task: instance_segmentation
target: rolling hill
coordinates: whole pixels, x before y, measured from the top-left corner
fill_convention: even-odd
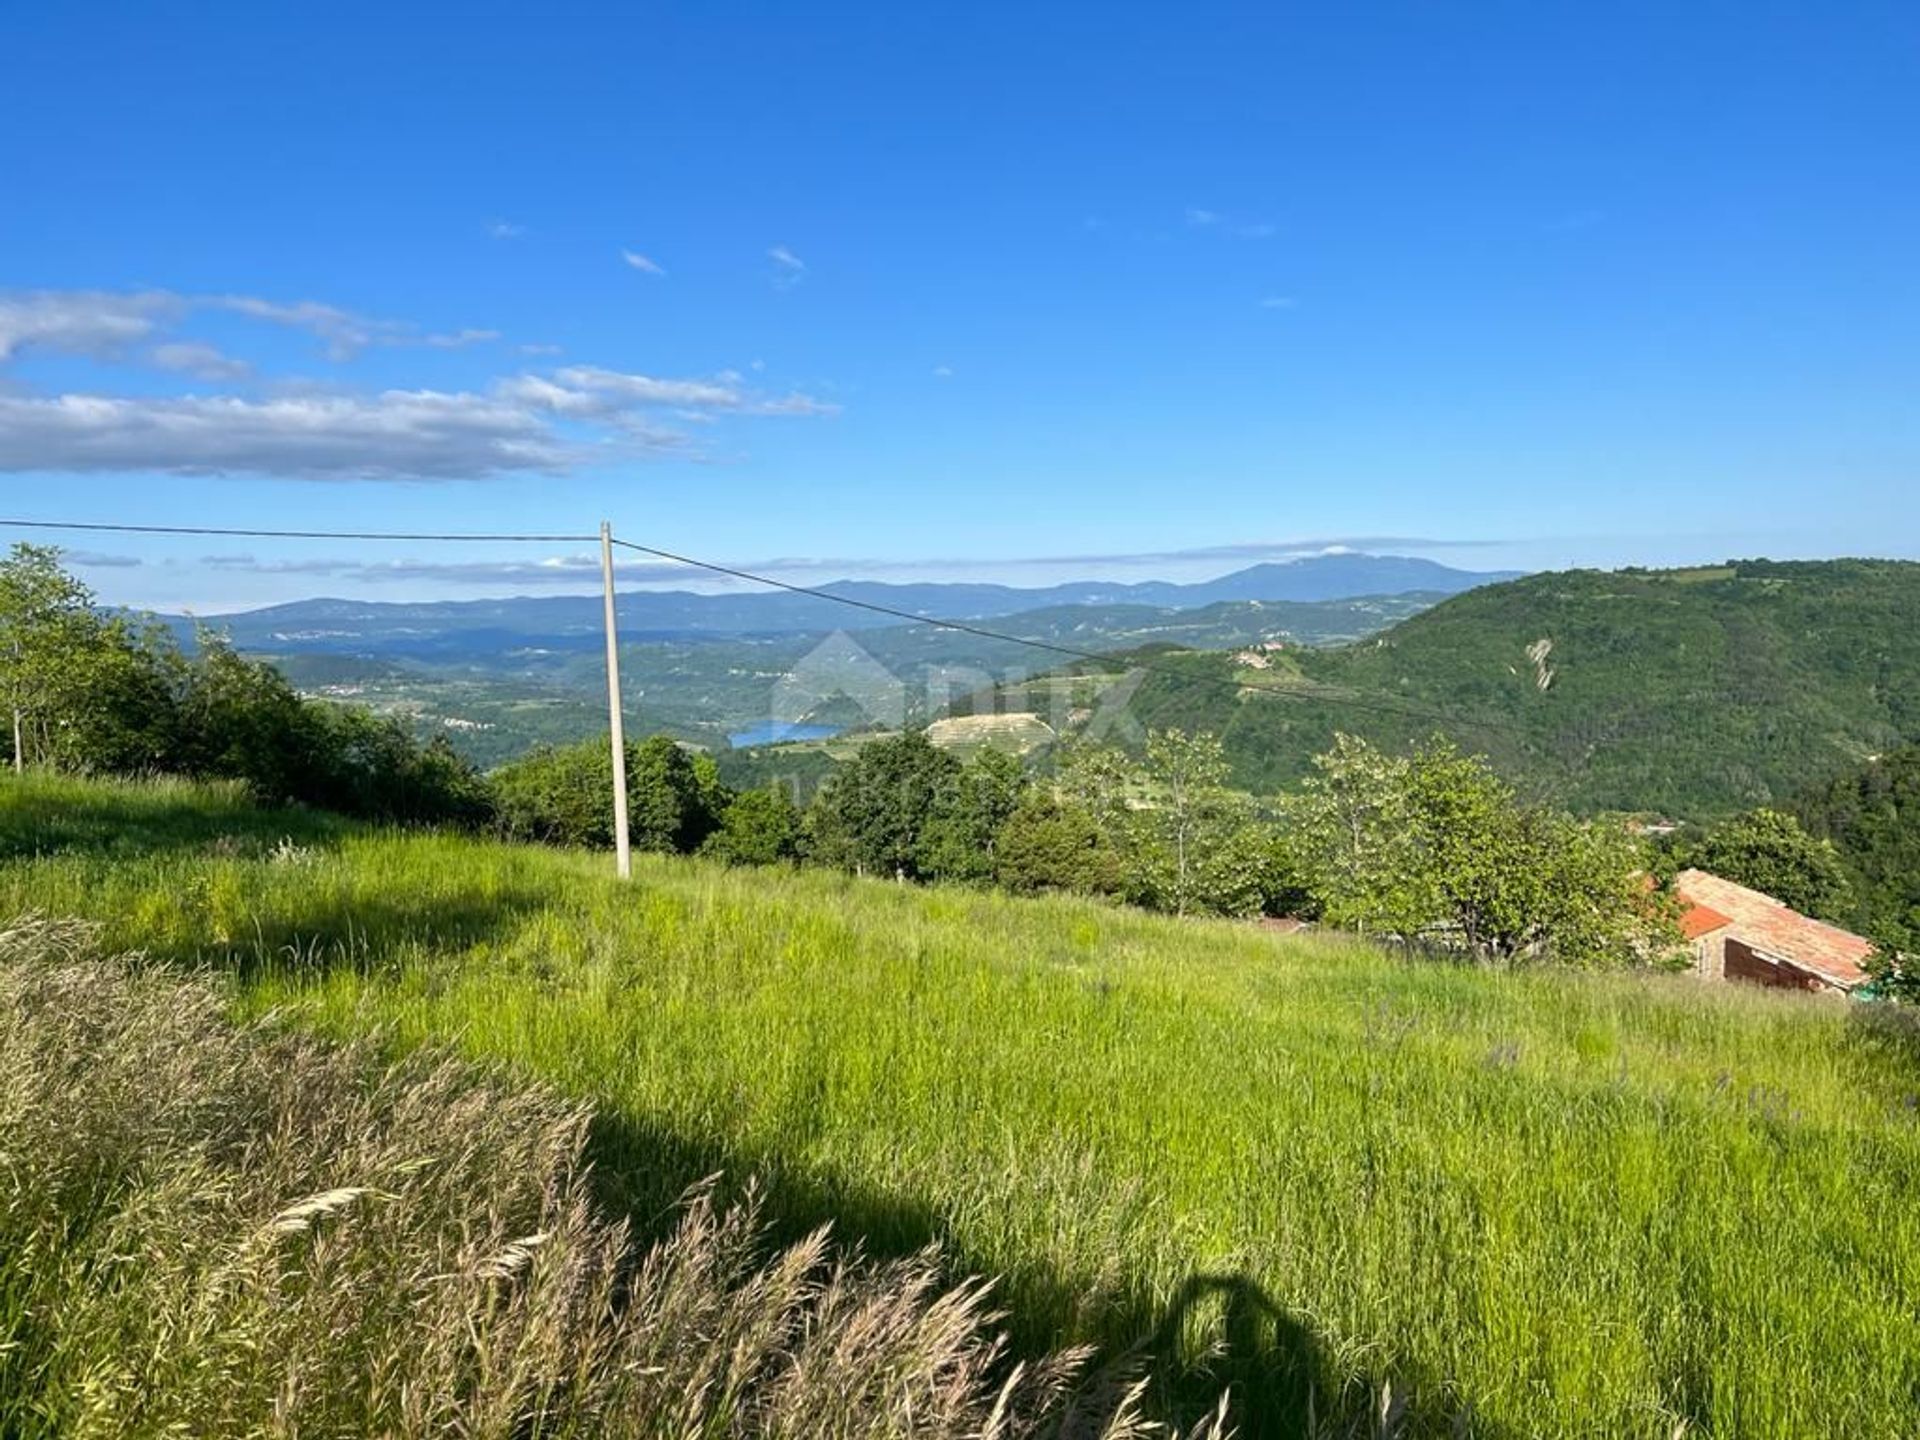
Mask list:
[[[428,620],[363,631],[348,615],[325,620],[316,601],[296,624],[282,612],[256,612],[230,628],[233,643],[248,653],[272,659],[302,690],[416,715],[424,729],[442,731],[478,764],[498,764],[543,741],[562,742],[592,735],[605,725],[602,641],[596,600],[590,629],[534,632],[492,623],[474,628],[437,628]],[[835,632],[823,629],[738,634],[713,631],[650,636],[630,629],[623,632],[622,667],[629,728],[638,733],[661,731],[717,748],[732,734],[773,719],[775,685]],[[1439,591],[1320,601],[1232,600],[1185,608],[1132,603],[1060,603],[990,620],[996,632],[1049,644],[1101,651],[1157,644],[1204,648],[1240,645],[1279,635],[1304,645],[1336,644],[1371,634],[1444,598]],[[953,695],[1053,666],[1058,657],[1011,639],[957,632],[932,625],[896,622],[857,630],[858,647],[900,682],[907,719],[933,719]],[[873,619],[872,615],[823,602],[836,618]]]
[[[1133,699],[1130,713],[1143,725],[1209,730],[1223,735],[1239,784],[1261,792],[1294,783],[1339,729],[1398,746],[1441,732],[1486,755],[1530,792],[1585,813],[1619,808],[1701,819],[1792,796],[1920,733],[1920,563],[1844,559],[1830,562],[1739,561],[1706,570],[1546,573],[1465,592],[1364,641],[1326,650],[1297,649],[1261,672],[1225,653],[1160,656]],[[1271,696],[1234,689],[1232,680],[1269,687]]]

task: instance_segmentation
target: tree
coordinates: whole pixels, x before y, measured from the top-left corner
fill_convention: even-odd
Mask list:
[[[90,589],[60,566],[58,548],[18,543],[0,564],[0,703],[10,720],[12,765],[17,772],[33,761],[78,769],[136,769],[163,759],[172,733],[173,691],[159,650],[140,644],[125,622],[98,614]]]
[[[822,787],[807,815],[811,854],[822,863],[862,873],[889,875],[902,879],[920,878],[923,838],[942,795],[961,769],[958,759],[932,745],[923,732],[911,731],[862,745],[855,758]]]
[[[1122,892],[1125,880],[1122,857],[1088,808],[1071,798],[1032,787],[1002,826],[997,839],[995,879],[1003,886],[1019,894],[1057,891],[1114,897]]]
[[[931,878],[977,882],[990,881],[996,873],[999,833],[1022,799],[1030,783],[1017,756],[986,747],[948,776],[937,796],[920,838],[917,860],[920,871]]]
[[[496,808],[496,824],[506,838],[602,848],[613,844],[612,765],[610,742],[606,737],[562,747],[544,746],[494,772],[491,778]]]
[[[1331,749],[1313,758],[1316,774],[1282,804],[1288,847],[1322,917],[1331,925],[1363,932],[1415,936],[1436,922],[1439,906],[1416,837],[1410,761],[1384,754],[1362,739],[1341,733]]]
[[[1072,752],[1062,770],[1061,789],[1094,821],[1120,868],[1122,895],[1136,903],[1181,914],[1258,914],[1273,893],[1275,851],[1271,831],[1257,818],[1250,798],[1228,788],[1220,741],[1210,735],[1164,730],[1149,733],[1144,759],[1136,761],[1115,749],[1100,746]]]
[[[180,768],[193,775],[244,779],[259,798],[271,804],[299,800],[324,804],[322,775],[327,747],[319,733],[323,725],[276,669],[269,665],[241,657],[221,635],[202,631],[183,708]]]
[[[1716,826],[1686,857],[1693,866],[1771,895],[1804,914],[1843,923],[1852,920],[1854,897],[1842,859],[1831,841],[1812,837],[1792,815],[1762,807]]]
[[[690,854],[718,827],[726,799],[710,758],[690,752],[667,735],[656,735],[628,750],[628,783],[631,841],[636,850]]]
[[[801,834],[801,815],[785,790],[776,786],[743,791],[731,798],[716,829],[702,847],[702,854],[736,865],[772,865],[792,862],[798,857]]]
[[[1642,963],[1660,954],[1668,937],[1660,905],[1648,894],[1645,854],[1622,825],[1585,822],[1521,803],[1484,761],[1437,740],[1404,759],[1382,755],[1364,742],[1344,736],[1316,762],[1322,774],[1288,805],[1290,850],[1300,859],[1303,878],[1331,922],[1453,946],[1486,963],[1507,964],[1538,956],[1581,965]]]

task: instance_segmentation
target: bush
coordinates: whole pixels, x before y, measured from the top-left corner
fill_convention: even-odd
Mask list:
[[[612,759],[610,739],[604,737],[563,747],[545,747],[492,773],[491,782],[498,827],[509,838],[600,848],[614,843]],[[630,837],[635,850],[691,854],[715,831],[728,798],[708,758],[692,754],[665,735],[626,746]]]
[[[701,853],[738,865],[769,865],[791,862],[799,856],[802,817],[784,789],[773,787],[744,791],[731,799],[714,834],[707,839]]]

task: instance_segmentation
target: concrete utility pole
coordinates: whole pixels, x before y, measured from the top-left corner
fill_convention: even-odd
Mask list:
[[[621,879],[631,878],[631,862],[625,751],[618,658],[611,522],[603,521],[600,530],[604,588],[606,651],[611,743],[617,874]]]

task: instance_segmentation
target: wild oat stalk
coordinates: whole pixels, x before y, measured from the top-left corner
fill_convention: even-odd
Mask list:
[[[362,1435],[492,1437],[964,1437],[1145,1436],[1135,1389],[1104,1405],[1074,1394],[1082,1351],[1027,1365],[1009,1364],[986,1283],[948,1284],[932,1251],[884,1265],[831,1245],[825,1230],[769,1258],[757,1197],[723,1208],[707,1185],[688,1196],[675,1235],[641,1255],[587,1198],[584,1110],[542,1090],[510,1086],[439,1058],[382,1061],[369,1047],[330,1048],[274,1024],[232,1025],[214,988],[140,963],[94,958],[86,928],[26,916],[0,933],[0,1433],[28,1440],[57,1435]]]

